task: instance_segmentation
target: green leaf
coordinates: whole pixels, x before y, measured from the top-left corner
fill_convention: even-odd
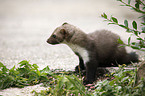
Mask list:
[[[131,0],[128,0],[128,4],[130,4]]]
[[[38,67],[37,64],[33,64],[32,66],[36,69],[40,68]]]
[[[139,49],[141,48],[135,46],[131,46],[131,48],[136,49],[140,50]]]
[[[19,64],[28,64],[30,63],[26,60],[24,60],[18,63]]]
[[[2,65],[4,64],[0,62],[0,71],[4,72],[5,73],[9,70],[5,67],[7,66]]]
[[[144,40],[141,38],[137,38],[137,40]]]
[[[128,29],[127,27],[123,25],[118,25],[123,28]]]
[[[76,79],[73,79],[68,76],[65,77],[75,86],[77,90],[79,90],[80,93],[84,95],[82,96],[86,96],[85,89],[83,85],[81,84],[79,80],[75,78],[75,75],[74,78]],[[89,94],[87,95],[89,96]]]
[[[138,1],[135,5],[136,8],[139,9],[139,4]]]
[[[128,26],[128,21],[126,20],[124,20],[124,24],[127,28]]]
[[[119,37],[118,42],[120,44],[124,44],[124,43]]]
[[[116,24],[114,23],[108,23],[108,25],[112,24]]]
[[[130,38],[129,36],[128,41],[128,45],[130,45],[131,36]]]
[[[68,79],[64,76],[63,76],[59,78],[58,82],[58,86],[59,90],[63,87],[64,84],[68,82]]]
[[[3,63],[0,62],[0,67],[3,67],[4,66]]]
[[[10,71],[14,71],[15,68],[15,64],[10,70]]]
[[[137,43],[135,42],[130,43],[133,45],[134,45]]]
[[[16,71],[15,70],[15,66],[9,70],[9,75],[18,75],[20,73]]]
[[[39,73],[49,73],[50,75],[50,68],[48,66],[43,69],[39,71],[41,72]]]
[[[122,78],[121,82],[126,82],[124,81],[128,80],[129,77],[125,77],[123,78]]]
[[[104,12],[101,16],[105,18],[106,20],[107,18],[107,16]]]
[[[118,23],[118,21],[115,17],[111,17],[111,19],[114,21],[112,22]]]
[[[137,30],[137,25],[136,21],[133,21],[132,24],[133,28]]]
[[[19,63],[17,64],[20,64],[20,67],[25,66],[29,64],[29,62],[25,60],[24,60]]]
[[[125,5],[119,5],[122,6],[127,6]]]
[[[6,68],[6,66],[3,66],[2,71],[3,72],[5,73],[10,69]]]
[[[145,25],[145,23],[140,23],[143,25]]]
[[[138,31],[134,31],[134,33],[137,37],[138,35]]]

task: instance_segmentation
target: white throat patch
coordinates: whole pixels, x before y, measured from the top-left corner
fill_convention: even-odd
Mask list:
[[[74,44],[67,44],[73,51],[79,53],[79,54],[82,58],[84,62],[85,65],[89,60],[89,55],[87,50],[86,49]]]

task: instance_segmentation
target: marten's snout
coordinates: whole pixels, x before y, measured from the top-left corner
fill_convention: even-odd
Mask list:
[[[57,38],[51,37],[49,39],[48,38],[46,42],[53,45],[61,43],[58,41],[60,40],[55,39]]]
[[[49,40],[48,38],[46,42],[50,44],[53,44],[54,43],[53,39],[52,41],[50,37]]]
[[[53,43],[51,39],[47,39],[47,41],[46,42],[50,44],[54,44]]]
[[[49,39],[48,38],[46,42],[49,43]]]

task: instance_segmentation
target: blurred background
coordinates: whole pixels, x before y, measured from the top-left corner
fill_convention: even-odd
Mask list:
[[[59,26],[65,22],[72,24],[78,27],[87,33],[102,29],[110,30],[115,33],[120,35],[123,41],[126,42],[130,34],[126,33],[125,30],[117,26],[112,25],[108,25],[101,16],[101,14],[105,13],[109,16],[113,16],[119,19],[119,23],[123,23],[126,18],[130,22],[130,26],[133,19],[140,23],[141,19],[136,19],[142,14],[138,14],[128,8],[120,6],[118,6],[122,4],[116,0],[0,0],[0,62],[4,63],[8,68],[11,68],[19,62],[23,60],[30,60],[30,64],[36,63],[42,69],[48,65],[52,69],[57,69],[74,70],[75,66],[78,65],[78,59],[67,45],[57,45],[53,46],[46,43],[46,41],[54,30],[55,28]],[[15,96],[19,94],[15,90],[7,90],[2,92],[9,94],[13,95],[11,93]],[[131,49],[127,49],[128,51],[132,51]],[[27,91],[23,89],[22,91]]]
[[[131,21],[130,26],[133,20],[137,20],[137,22],[141,22],[137,18],[142,14],[138,14],[129,8],[118,6],[122,4],[116,0],[0,0],[0,62],[4,63],[9,68],[16,64],[22,60],[30,60],[31,63],[37,63],[42,69],[48,65],[51,69],[61,68],[69,70],[73,70],[78,63],[78,59],[70,49],[65,45],[57,45],[53,46],[46,43],[47,38],[49,37],[56,27],[60,26],[62,23],[67,22],[74,25],[78,27],[87,33],[102,29],[110,30],[115,33],[119,34],[123,40],[123,41],[127,42],[128,36],[131,36],[127,33],[125,33],[125,30],[117,26],[113,25],[108,25],[101,16],[101,14],[105,13],[109,16],[113,15],[115,17],[119,19],[119,23],[123,23],[125,19]]]

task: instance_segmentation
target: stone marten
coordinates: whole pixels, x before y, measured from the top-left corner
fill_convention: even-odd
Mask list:
[[[67,44],[72,50],[79,58],[79,65],[81,70],[87,69],[86,70],[86,79],[84,80],[84,84],[94,83],[92,82],[95,80],[95,76],[97,68],[98,67],[105,67],[112,66],[113,63],[115,67],[116,66],[119,64],[127,64],[133,62],[137,62],[138,60],[138,55],[134,53],[133,52],[128,54],[125,49],[124,47],[119,47],[122,45],[117,42],[119,38],[119,36],[111,32],[106,30],[102,30],[87,34],[78,28],[70,24],[66,23],[65,23],[58,27],[56,28],[50,37],[47,41],[47,43],[54,45],[57,44]]]

